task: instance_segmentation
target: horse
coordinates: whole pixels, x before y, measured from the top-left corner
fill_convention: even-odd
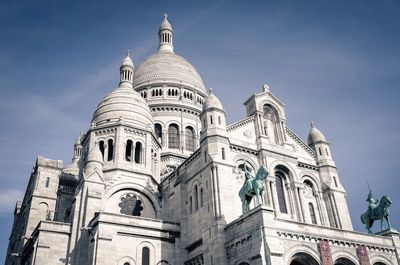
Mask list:
[[[249,211],[250,210],[249,206],[253,196],[257,196],[258,204],[264,204],[264,187],[263,183],[268,175],[268,171],[264,165],[262,165],[257,172],[255,177],[252,179],[246,180],[246,181],[242,187],[239,192],[239,196],[242,202],[242,212],[245,213]],[[246,185],[247,183],[248,181],[251,185]]]
[[[379,204],[375,207],[370,210],[369,208],[365,213],[360,216],[361,220],[362,223],[365,224],[366,228],[368,231],[368,233],[372,234],[371,228],[375,220],[380,220],[381,222],[381,229],[383,232],[383,219],[385,219],[388,225],[388,229],[391,229],[391,225],[389,219],[389,209],[388,209],[392,202],[388,196],[384,195],[379,202]]]

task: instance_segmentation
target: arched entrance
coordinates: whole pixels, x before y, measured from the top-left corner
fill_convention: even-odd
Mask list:
[[[372,265],[387,265],[384,263],[380,262],[376,262]]]
[[[296,253],[293,257],[291,262],[290,265],[319,265],[319,264],[313,257],[306,253],[300,252],[301,253]]]
[[[350,260],[346,258],[339,258],[335,261],[334,265],[356,265],[355,263]]]

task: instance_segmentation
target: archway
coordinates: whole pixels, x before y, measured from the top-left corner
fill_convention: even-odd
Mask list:
[[[339,258],[335,261],[334,265],[356,265],[355,263],[350,260],[346,258]]]
[[[319,265],[319,264],[313,257],[306,253],[302,253],[296,253],[293,257],[291,262],[290,265]]]
[[[387,265],[385,263],[381,262],[377,262],[373,263],[373,265]]]

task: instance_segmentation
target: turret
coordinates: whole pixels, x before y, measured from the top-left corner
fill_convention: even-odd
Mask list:
[[[158,34],[159,38],[159,51],[173,52],[173,32],[172,27],[168,20],[168,15],[164,13],[164,20],[161,22]]]
[[[133,78],[134,66],[132,61],[130,57],[130,53],[128,50],[126,57],[122,60],[120,68],[120,81],[119,86],[122,87],[127,87],[132,88],[133,86]]]
[[[213,93],[211,88],[209,94],[203,106],[203,110],[200,115],[200,117],[202,124],[202,131],[200,137],[200,144],[202,148],[207,146],[208,151],[205,151],[214,159],[219,159],[226,160],[229,155],[229,141],[227,136],[226,119],[226,115],[222,105],[219,99]]]
[[[330,226],[338,228],[351,230],[353,229],[347,205],[346,198],[347,194],[343,187],[340,183],[335,163],[332,158],[330,150],[330,146],[322,132],[315,127],[313,123],[311,123],[311,128],[308,137],[308,144],[316,153],[316,161],[319,168],[319,173],[323,186],[323,197],[327,206],[329,220]]]
[[[103,157],[97,142],[95,142],[94,146],[91,148],[89,150],[85,164],[85,168],[84,175],[89,176],[95,172],[98,172],[100,176],[102,175],[103,163]]]
[[[329,144],[326,139],[322,132],[314,126],[314,125],[311,121],[311,128],[309,133],[307,142],[310,147],[316,152],[317,156],[318,164],[325,165],[335,166],[335,164],[331,156],[330,148]]]

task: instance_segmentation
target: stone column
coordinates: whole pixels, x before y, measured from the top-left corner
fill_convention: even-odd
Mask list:
[[[275,176],[270,176],[274,179],[271,179],[271,183],[272,195],[273,203],[275,210],[275,215],[278,216],[280,215],[280,211],[279,206],[278,197],[277,193],[276,188]]]
[[[288,183],[289,184],[285,184],[286,190],[287,195],[290,208],[290,214],[292,219],[295,220],[296,218],[295,205],[293,199],[291,187],[292,186]]]
[[[267,180],[266,185],[266,194],[268,199],[267,202],[268,202],[267,205],[273,208],[274,207],[273,202],[272,195],[271,184],[271,180]]]
[[[322,195],[320,191],[316,192],[316,198],[318,205],[319,203],[320,211],[320,215],[323,222],[322,221],[322,225],[327,226],[329,226],[329,219],[328,219],[326,206],[324,200],[322,199]]]
[[[306,213],[309,211],[306,211],[305,205],[304,188],[302,184],[300,184],[298,185],[298,189],[300,204],[301,210],[302,212],[303,222],[307,223],[311,223],[311,222],[309,214]]]

